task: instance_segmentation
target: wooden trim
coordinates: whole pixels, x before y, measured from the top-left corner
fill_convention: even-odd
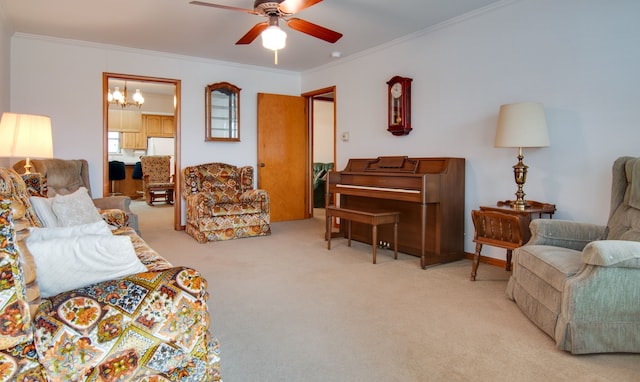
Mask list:
[[[132,81],[161,83],[174,86],[175,103],[174,114],[174,171],[175,175],[174,214],[174,220],[173,225],[175,230],[184,230],[184,226],[181,224],[182,212],[181,181],[182,183],[181,168],[181,80],[177,79],[144,76],[107,72],[102,72],[103,98],[103,196],[107,196],[109,191],[108,168],[108,107],[107,96],[109,79],[127,80]]]
[[[336,109],[337,100],[336,85],[318,89],[300,94],[305,98],[309,113],[307,119],[309,125],[307,129],[309,136],[308,172],[308,190],[309,198],[307,215],[312,218],[313,214],[314,204],[313,197],[313,175],[311,170],[313,166],[314,144],[313,140],[314,124],[313,126],[314,114],[313,101],[316,100],[329,101],[333,103],[333,134],[334,138],[333,143],[333,155],[334,171],[337,167],[336,158],[337,122],[337,107]],[[333,98],[321,96],[328,93],[333,93]],[[335,204],[332,200],[330,204]]]

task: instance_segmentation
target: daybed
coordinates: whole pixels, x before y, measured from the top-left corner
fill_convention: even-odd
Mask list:
[[[532,236],[527,244],[513,251],[513,273],[508,283],[507,294],[533,323],[555,340],[558,348],[576,354],[614,352],[640,352],[640,158],[623,157],[616,160],[613,166],[613,180],[610,215],[607,226],[552,219],[534,219],[530,225]]]
[[[184,168],[183,197],[186,202],[186,232],[193,237],[200,243],[223,240],[270,235],[270,216],[269,197],[267,191],[253,188],[253,167],[249,166],[240,167],[223,163],[208,163]]]
[[[40,222],[31,205],[24,181],[14,170],[0,169],[0,381],[220,381],[218,342],[209,332],[207,281],[194,269],[173,266],[145,243],[132,228],[124,226],[98,234],[88,233],[88,227],[108,226],[102,220],[70,227],[40,228]],[[80,272],[76,270],[85,266],[85,249],[71,250],[69,243],[89,244],[93,241],[109,242],[113,239],[128,246],[140,272],[118,277],[105,277],[101,266],[112,267],[124,257],[124,251],[114,253],[107,264],[88,264],[95,267],[94,271]],[[104,280],[57,293],[51,291],[60,285],[51,281],[51,277],[64,284],[93,277],[101,274]],[[58,246],[74,253],[75,262],[51,257]],[[57,273],[37,266],[46,260],[65,270]],[[38,174],[30,178],[30,187],[37,183]],[[56,198],[53,207],[66,205]]]

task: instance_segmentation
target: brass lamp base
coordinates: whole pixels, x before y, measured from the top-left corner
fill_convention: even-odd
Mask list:
[[[31,174],[31,169],[32,167],[31,162],[29,157],[27,157],[25,161],[25,163],[24,167],[25,171],[24,174]]]
[[[514,171],[514,175],[515,181],[518,187],[517,191],[515,194],[517,198],[512,205],[513,209],[519,210],[523,210],[527,208],[527,203],[524,199],[525,194],[523,190],[523,187],[526,181],[526,178],[528,166],[523,163],[522,147],[519,147],[518,161],[516,165],[513,166]]]

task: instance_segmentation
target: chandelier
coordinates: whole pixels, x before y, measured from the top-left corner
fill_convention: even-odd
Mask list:
[[[109,103],[111,103],[119,105],[123,108],[130,106],[141,108],[141,107],[144,102],[144,98],[141,93],[140,89],[137,89],[131,99],[127,99],[127,86],[125,80],[124,89],[122,93],[119,88],[120,87],[115,86],[113,92],[109,88],[107,97]]]

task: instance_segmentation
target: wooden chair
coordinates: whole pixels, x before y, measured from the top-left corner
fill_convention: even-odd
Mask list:
[[[472,218],[475,229],[474,238],[473,240],[476,244],[470,280],[474,281],[476,277],[478,267],[482,248],[484,244],[506,249],[507,250],[505,270],[511,271],[512,250],[523,245],[523,241],[522,232],[526,231],[527,219],[520,215],[508,214],[495,211],[488,211],[472,210]]]
[[[159,198],[164,199],[166,203],[173,204],[174,198],[175,184],[171,170],[170,156],[166,155],[160,156],[141,156],[140,158],[143,176],[143,190],[147,204],[152,206],[154,201]]]

